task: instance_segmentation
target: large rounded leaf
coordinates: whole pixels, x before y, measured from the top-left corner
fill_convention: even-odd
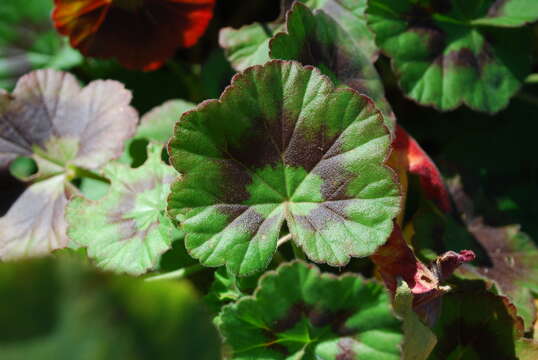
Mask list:
[[[338,277],[328,274],[320,274],[318,269],[300,262],[282,265],[274,272],[270,272],[263,276],[253,297],[241,298],[237,303],[226,306],[217,319],[221,332],[233,351],[233,359],[306,359],[393,360],[400,359],[400,345],[402,338],[401,324],[391,312],[388,295],[380,284],[363,281],[360,277],[349,274]]]
[[[186,234],[186,247],[192,256],[209,266],[227,265],[235,273],[245,275],[264,269],[275,251],[282,226],[285,220],[294,240],[313,261],[339,266],[345,265],[351,257],[368,256],[386,241],[392,229],[392,220],[400,210],[400,193],[391,170],[384,165],[389,150],[390,138],[382,117],[369,99],[348,88],[335,89],[331,82],[317,70],[293,62],[273,61],[263,66],[256,66],[235,77],[220,99],[207,101],[183,116],[169,145],[172,164],[184,177],[173,185],[169,203],[169,213],[181,223]]]

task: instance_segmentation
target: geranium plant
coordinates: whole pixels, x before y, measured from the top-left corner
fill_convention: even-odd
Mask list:
[[[0,126],[0,173],[6,189],[0,220],[0,318],[0,358],[13,359],[366,359],[538,359],[538,249],[534,240],[537,191],[533,116],[538,113],[534,70],[538,69],[538,5],[532,0],[283,0],[279,3],[196,0],[28,0],[25,4],[9,0],[0,9]]]

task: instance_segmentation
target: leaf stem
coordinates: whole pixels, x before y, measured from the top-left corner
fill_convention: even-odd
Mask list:
[[[72,165],[69,165],[68,170],[68,174],[70,174],[70,177],[75,178],[83,178],[81,177],[89,178],[103,182],[107,183],[111,182],[106,178],[100,175],[93,171],[76,166]]]
[[[150,282],[155,281],[175,279],[181,279],[205,269],[205,267],[200,264],[197,264],[186,267],[170,272],[149,277],[144,280]]]
[[[284,244],[285,243],[292,239],[292,237],[291,233],[288,234],[280,238],[277,242],[277,248]]]

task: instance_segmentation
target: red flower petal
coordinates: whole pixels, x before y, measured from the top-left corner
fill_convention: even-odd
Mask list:
[[[164,61],[173,56],[178,47],[189,47],[195,44],[205,31],[212,17],[215,0],[141,0],[140,6],[135,9],[127,9],[112,0],[55,0],[56,7],[53,13],[53,19],[59,32],[70,37],[71,45],[80,50],[84,55],[103,58],[116,58],[123,66],[133,69],[153,70],[161,66]]]

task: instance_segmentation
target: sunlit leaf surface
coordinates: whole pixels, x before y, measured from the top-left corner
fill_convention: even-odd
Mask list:
[[[186,234],[185,244],[191,255],[210,267],[227,264],[234,273],[245,275],[265,269],[274,252],[285,220],[295,242],[311,260],[342,266],[352,257],[368,256],[386,241],[392,229],[392,220],[400,210],[400,195],[392,171],[384,165],[390,145],[390,137],[380,114],[369,100],[350,89],[337,89],[317,71],[294,62],[274,61],[262,67],[253,67],[235,78],[219,100],[209,100],[183,116],[169,145],[171,162],[184,177],[173,185],[169,203],[169,212],[181,225]]]

